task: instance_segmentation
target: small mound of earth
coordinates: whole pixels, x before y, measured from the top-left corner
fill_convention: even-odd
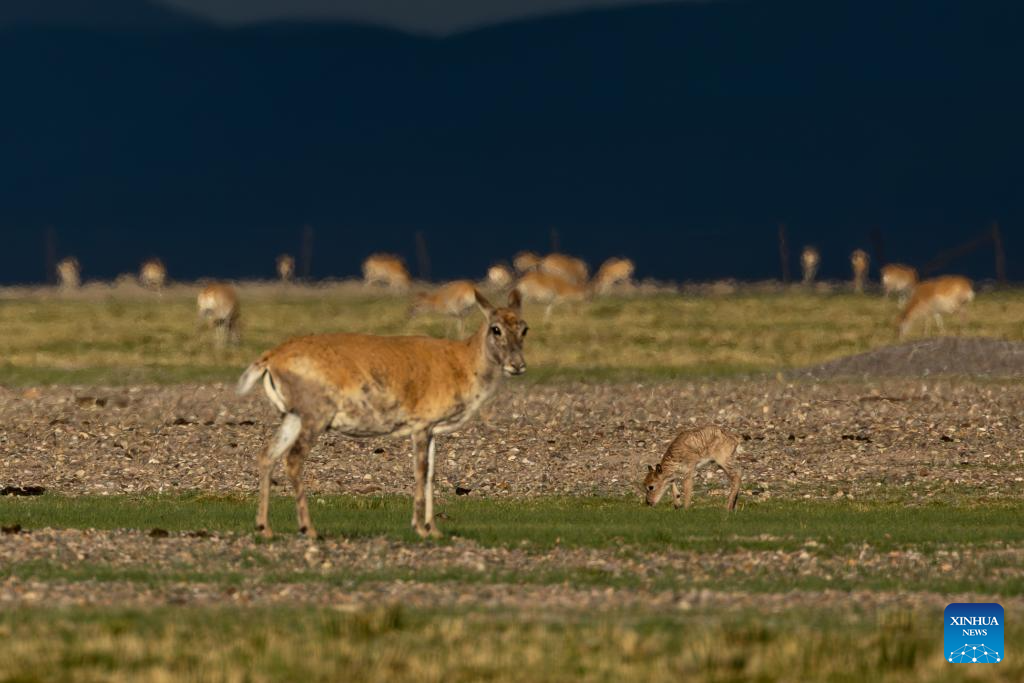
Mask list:
[[[1008,377],[1024,376],[1024,343],[984,338],[964,338],[945,337],[917,341],[878,349],[864,353],[846,357],[793,372],[794,377],[817,379],[861,376],[888,377],[932,376],[938,375]]]

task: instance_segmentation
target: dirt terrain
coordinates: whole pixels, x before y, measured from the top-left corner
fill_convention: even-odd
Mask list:
[[[772,379],[741,381],[531,385],[510,381],[466,430],[439,440],[438,466],[440,495],[450,495],[457,485],[477,496],[632,494],[645,464],[655,461],[680,427],[712,421],[744,435],[743,490],[746,496],[796,496],[815,498],[897,495],[915,497],[941,496],[950,486],[978,488],[990,497],[1021,493],[1024,438],[1020,416],[1024,387],[1017,383],[892,378],[878,381],[813,382]],[[255,458],[280,420],[260,392],[240,399],[227,385],[163,387],[62,387],[0,390],[0,486],[38,486],[64,494],[110,494],[184,491],[255,492]],[[307,465],[306,479],[313,493],[410,493],[412,483],[411,454],[406,440],[351,440],[329,433],[321,438]],[[723,494],[724,477],[706,467],[694,495]],[[290,494],[283,472],[277,472],[278,491]]]

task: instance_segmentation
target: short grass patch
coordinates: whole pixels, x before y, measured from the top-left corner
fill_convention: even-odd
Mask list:
[[[911,547],[926,551],[935,548],[1024,544],[1024,504],[1016,501],[909,506],[896,502],[785,501],[747,502],[733,515],[706,502],[683,512],[666,504],[650,509],[633,498],[599,498],[544,497],[512,500],[453,497],[440,501],[438,511],[446,517],[441,524],[446,533],[473,540],[484,545],[542,549],[556,546],[595,547],[677,548],[699,551],[746,549],[798,549],[813,541],[819,552],[839,552],[868,543],[879,551]],[[0,520],[4,525],[19,524],[26,529],[46,527],[186,531],[251,532],[256,502],[255,497],[196,495],[0,497]],[[411,501],[403,496],[313,496],[312,513],[321,535],[352,537],[384,536],[407,541],[416,540],[409,526]],[[279,534],[295,534],[294,503],[289,497],[274,497],[271,508],[271,524]]]

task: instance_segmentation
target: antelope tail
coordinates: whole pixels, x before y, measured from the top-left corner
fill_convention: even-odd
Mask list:
[[[239,395],[247,394],[264,375],[268,370],[262,359],[250,365],[244,372],[237,383],[236,390]]]

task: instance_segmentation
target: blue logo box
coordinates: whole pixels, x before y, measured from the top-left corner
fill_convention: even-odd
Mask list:
[[[944,610],[944,658],[951,663],[1000,663],[1004,658],[1004,608],[996,603],[951,603]]]

